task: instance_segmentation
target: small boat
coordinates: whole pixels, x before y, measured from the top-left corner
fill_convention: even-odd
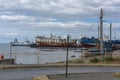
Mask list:
[[[80,49],[75,49],[74,52],[82,52],[82,50]]]
[[[23,42],[19,43],[21,42],[17,43],[14,43],[13,41],[12,46],[30,46],[30,43]]]
[[[74,55],[69,56],[73,58],[77,56]]]

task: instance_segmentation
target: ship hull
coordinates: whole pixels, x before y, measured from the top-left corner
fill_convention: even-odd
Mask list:
[[[81,43],[81,46],[85,48],[97,47],[96,46],[96,44],[92,43],[94,44],[88,43]]]

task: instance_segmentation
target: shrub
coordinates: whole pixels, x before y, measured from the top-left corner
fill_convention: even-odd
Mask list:
[[[94,63],[98,63],[100,60],[97,58],[93,58],[89,60],[91,61],[89,62]]]
[[[114,61],[114,58],[110,57],[105,57],[105,59],[104,60],[108,62]]]
[[[74,59],[76,60],[70,60],[69,63],[83,63],[83,61],[79,59]]]
[[[120,58],[119,57],[117,57],[113,59],[115,60],[113,61],[120,61]]]

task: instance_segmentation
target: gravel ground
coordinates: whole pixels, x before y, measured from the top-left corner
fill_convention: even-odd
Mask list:
[[[115,77],[113,73],[85,73],[83,74],[69,74],[67,79],[66,77],[65,79],[65,75],[61,74],[62,75],[50,75],[47,77],[51,80],[120,80],[120,77]]]

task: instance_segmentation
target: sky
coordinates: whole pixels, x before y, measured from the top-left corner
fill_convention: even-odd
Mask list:
[[[89,37],[93,36],[97,37],[98,35],[98,30],[100,13],[100,9],[102,8],[104,13],[102,14],[104,15],[103,20],[104,22],[103,27],[104,35],[109,35],[109,26],[111,22],[112,24],[112,39],[120,39],[120,0],[74,0],[0,0],[0,43],[8,43],[16,38],[20,41],[23,41],[27,39],[31,41],[35,41],[35,37],[38,36],[44,36],[49,37],[51,33],[52,35],[65,37],[66,35],[70,34],[72,38],[82,38],[80,37],[85,36]]]

